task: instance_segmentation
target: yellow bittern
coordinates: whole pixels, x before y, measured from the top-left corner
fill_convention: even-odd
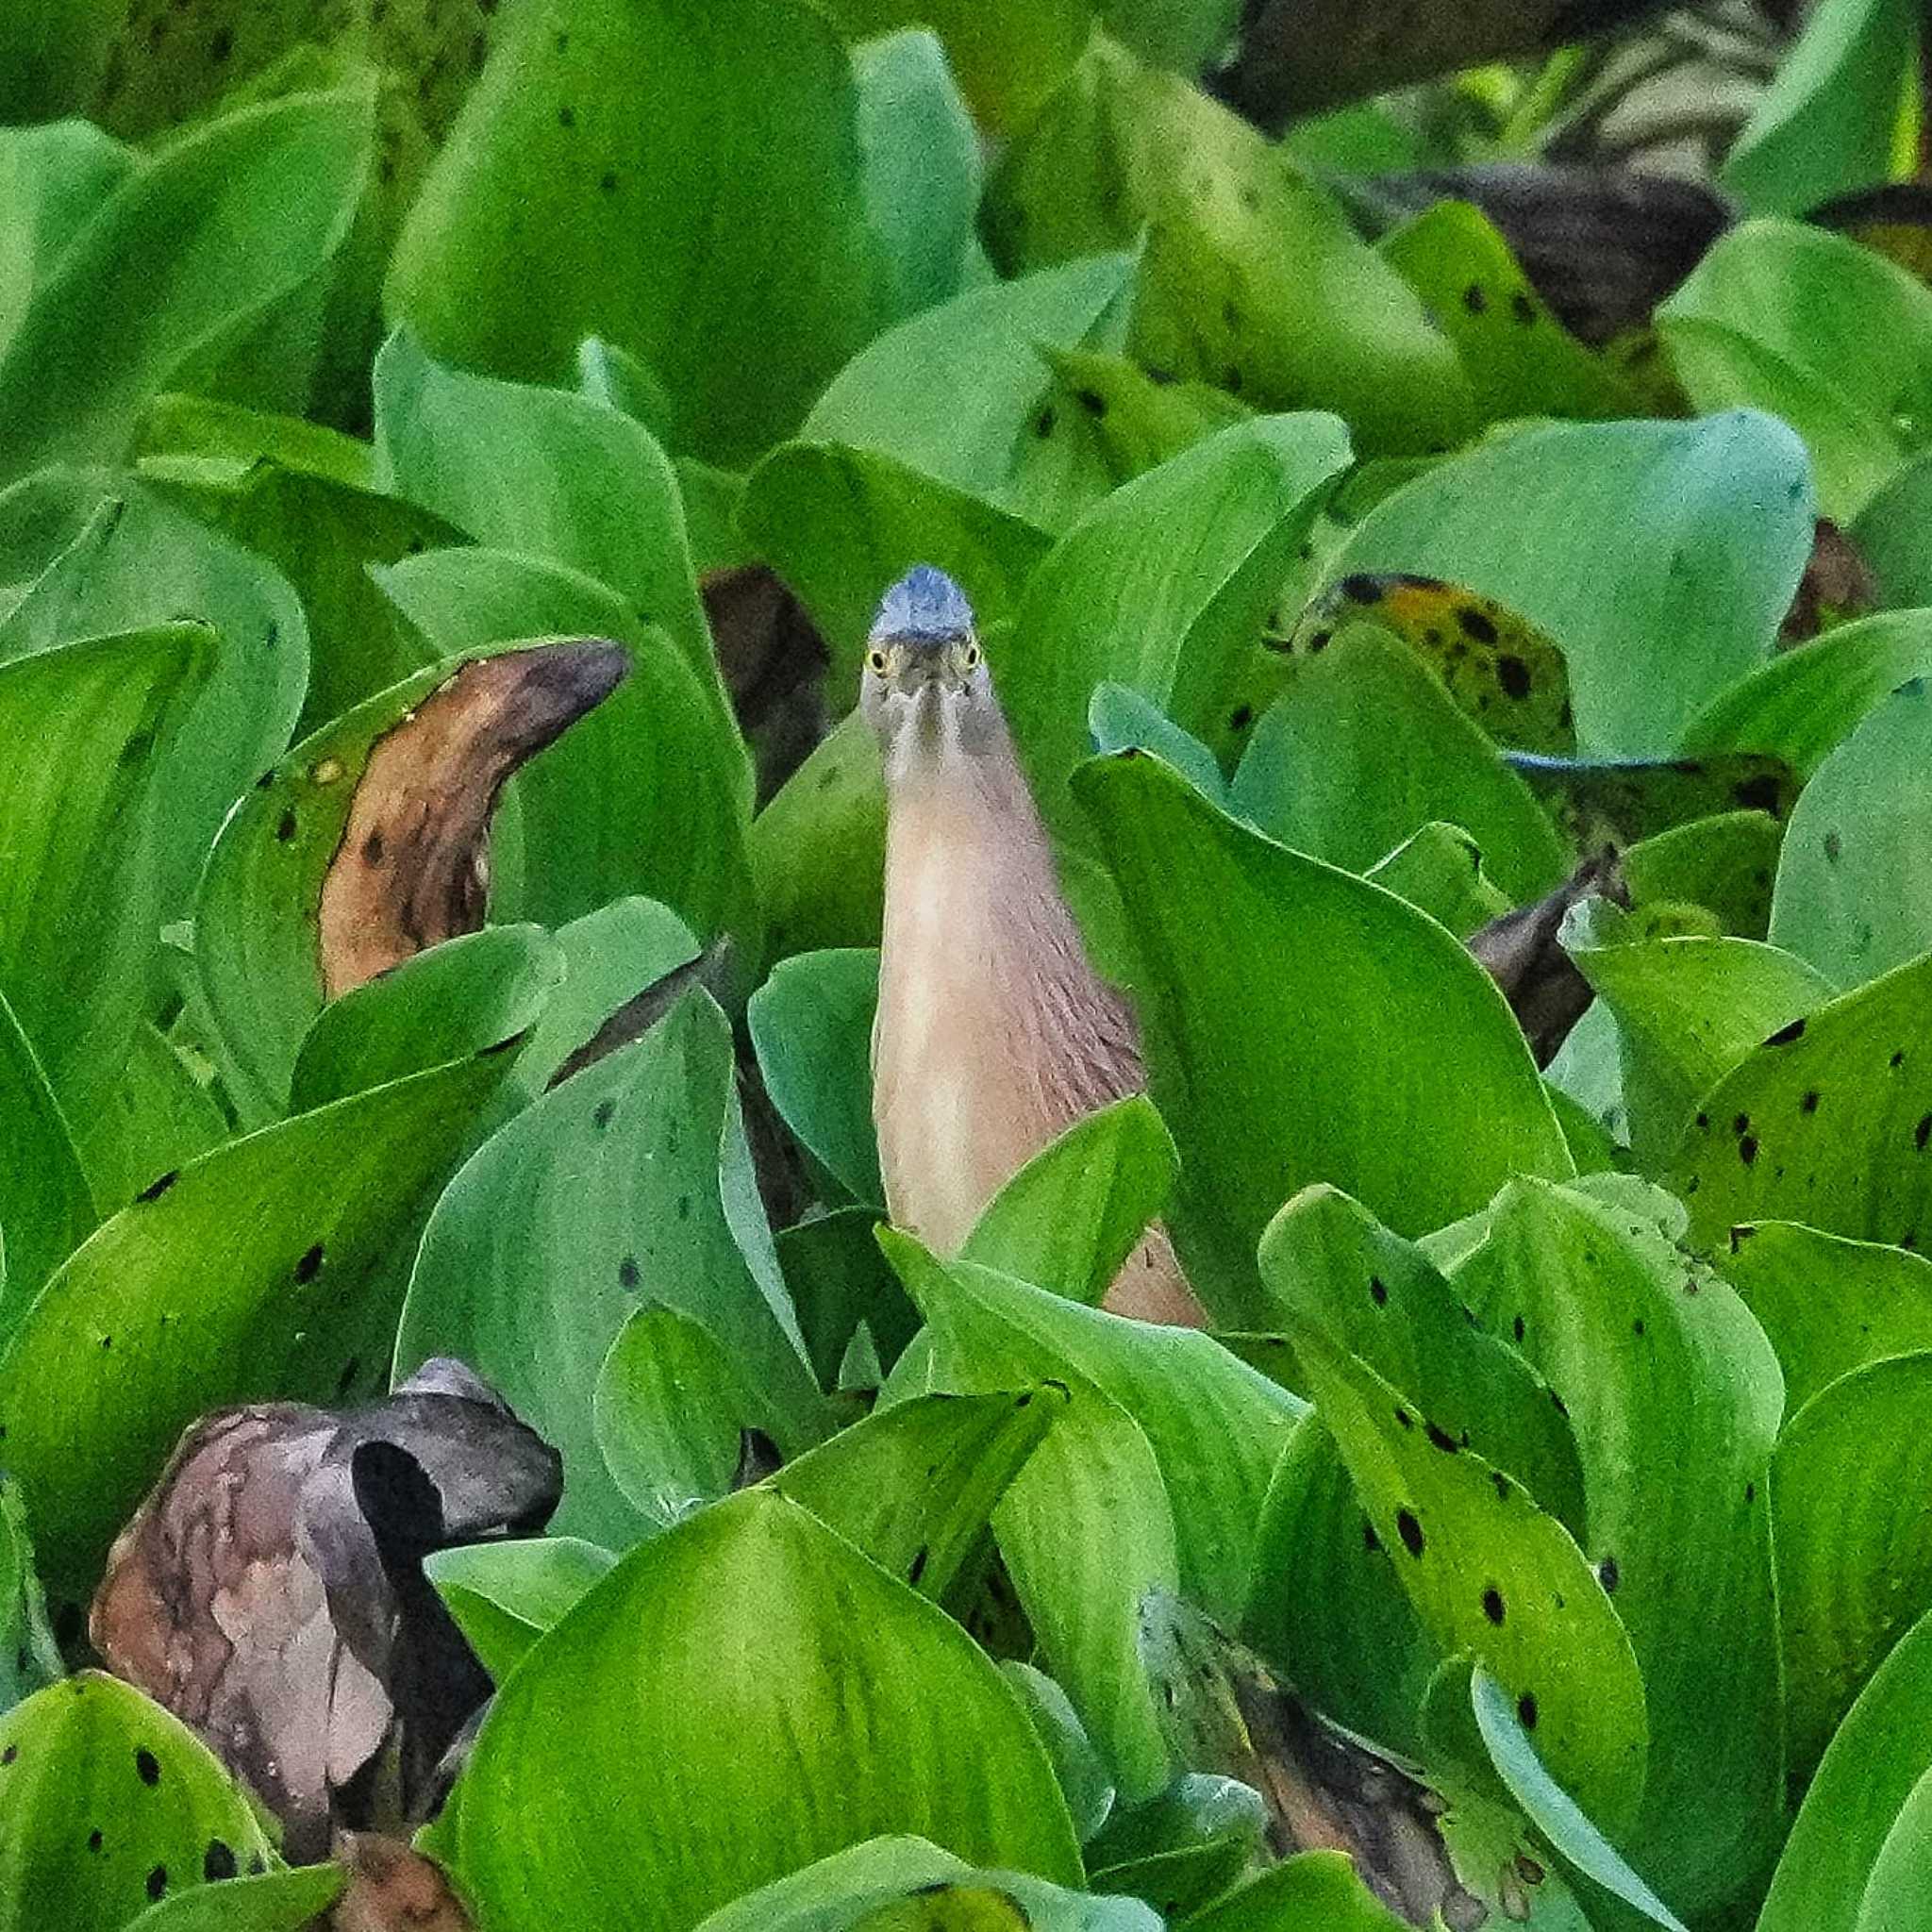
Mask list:
[[[872,1043],[874,1117],[888,1208],[893,1220],[944,1255],[958,1250],[989,1201],[1019,1168],[1079,1117],[1146,1086],[1136,1025],[1124,1000],[1095,974],[1059,885],[1050,843],[1017,758],[962,592],[943,572],[920,565],[887,591],[868,641],[860,702],[882,744],[888,817],[880,993]],[[1163,1229],[1156,1225],[1129,1258],[1105,1298],[1108,1309],[1144,1320],[1199,1325],[1205,1321]]]

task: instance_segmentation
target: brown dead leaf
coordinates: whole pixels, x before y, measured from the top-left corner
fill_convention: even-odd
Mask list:
[[[336,1841],[336,1856],[351,1874],[348,1886],[326,1919],[317,1923],[328,1932],[471,1932],[474,1924],[437,1866],[397,1839],[367,1833],[342,1833]]]
[[[1868,613],[1878,607],[1881,591],[1870,564],[1838,525],[1826,518],[1816,523],[1813,545],[1791,605],[1780,625],[1779,643],[1786,647],[1809,641],[1832,625]]]
[[[1593,998],[1592,989],[1557,941],[1557,932],[1571,907],[1593,893],[1628,905],[1615,855],[1606,853],[1585,861],[1571,876],[1544,898],[1491,921],[1469,936],[1467,947],[1501,988],[1527,1038],[1538,1067],[1546,1067]]]
[[[325,994],[331,1000],[441,941],[481,927],[487,896],[487,833],[498,793],[510,775],[616,688],[629,670],[624,647],[605,641],[575,640],[533,646],[469,662],[374,745],[356,791],[344,835],[323,883],[318,942]]]
[[[439,1358],[379,1404],[341,1415],[294,1403],[254,1406],[213,1413],[188,1430],[157,1485],[116,1542],[92,1607],[91,1640],[108,1667],[189,1723],[283,1822],[288,1856],[298,1860],[324,1855],[333,1822],[364,1823],[379,1768],[392,1765],[405,1812],[428,1787],[435,1764],[491,1686],[420,1567],[428,1552],[504,1531],[541,1529],[561,1495],[560,1458],[466,1367]]]
[[[741,725],[755,754],[759,804],[769,799],[824,737],[830,724],[823,684],[830,655],[805,608],[767,566],[745,565],[706,573],[700,588],[721,668]]]

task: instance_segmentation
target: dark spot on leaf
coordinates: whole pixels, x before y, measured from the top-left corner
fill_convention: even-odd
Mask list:
[[[1048,406],[1042,408],[1035,419],[1034,431],[1036,437],[1043,440],[1050,437],[1053,433],[1057,424],[1057,414],[1052,407]]]
[[[1841,858],[1842,843],[1840,834],[1836,830],[1826,832],[1823,841],[1823,851],[1828,862],[1837,863]]]
[[[169,1170],[160,1175],[136,1196],[137,1201],[146,1203],[155,1201],[174,1186],[178,1178],[178,1170]]]
[[[1800,1104],[1801,1111],[1807,1115],[1816,1112],[1821,1097],[1818,1090],[1809,1090],[1802,1096]]]
[[[297,828],[296,816],[292,809],[285,809],[278,822],[275,830],[275,837],[279,842],[289,842],[295,837]]]
[[[18,1757],[18,1745],[10,1742],[0,1753],[0,1766],[11,1765]],[[24,1674],[26,1667],[26,1660],[23,1651],[19,1666]]]
[[[99,1853],[103,1844],[103,1833],[97,1828],[90,1832],[87,1842],[88,1848],[91,1853]]]
[[[628,1291],[634,1291],[638,1288],[641,1277],[639,1264],[634,1257],[626,1256],[619,1262],[618,1278],[622,1286]]]
[[[908,1583],[916,1587],[919,1583],[925,1570],[929,1557],[929,1548],[922,1543],[915,1553],[908,1567]]]
[[[1520,1723],[1525,1730],[1535,1729],[1538,1718],[1538,1706],[1534,1692],[1524,1691],[1519,1698],[1517,1704],[1517,1713]]]
[[[1382,1547],[1380,1541],[1372,1522],[1364,1518],[1363,1528],[1363,1541],[1365,1550],[1372,1554],[1379,1552]]]
[[[1369,1291],[1374,1304],[1379,1307],[1386,1306],[1388,1299],[1388,1289],[1379,1277],[1372,1276],[1369,1285]]]
[[[1488,300],[1485,291],[1477,284],[1472,283],[1463,290],[1462,300],[1465,308],[1472,315],[1481,315],[1487,311]]]
[[[1244,731],[1253,721],[1253,708],[1245,704],[1237,708],[1230,715],[1228,723],[1230,730],[1237,732]]]
[[[1747,1505],[1754,1503],[1756,1495],[1756,1488],[1755,1481],[1746,1483],[1744,1493],[1744,1499]]]
[[[608,195],[614,194],[617,191],[619,183],[617,175],[612,171],[606,171],[600,175],[599,184],[600,192]]]
[[[1419,1558],[1424,1552],[1424,1541],[1423,1529],[1414,1514],[1405,1508],[1397,1512],[1397,1524],[1398,1532],[1405,1547],[1412,1557]]]
[[[1456,613],[1457,623],[1466,636],[1484,644],[1493,644],[1497,640],[1498,634],[1495,625],[1485,613],[1472,607],[1458,607]]]
[[[1510,1491],[1508,1481],[1503,1472],[1492,1470],[1491,1474],[1491,1479],[1500,1501],[1507,1503],[1510,1498]]]
[[[1747,1166],[1755,1162],[1758,1150],[1758,1141],[1755,1136],[1747,1134],[1740,1139],[1738,1151],[1740,1161]]]
[[[1483,1591],[1481,1602],[1485,1616],[1491,1624],[1501,1625],[1505,1622],[1506,1608],[1500,1591],[1493,1584]]]
[[[158,1864],[146,1874],[145,1886],[146,1894],[150,1900],[159,1900],[166,1891],[168,1884],[168,1874],[165,1866]]]
[[[1086,411],[1096,418],[1104,417],[1108,407],[1105,397],[1091,388],[1080,388],[1074,391],[1075,399]]]
[[[320,1271],[325,1259],[325,1245],[319,1242],[310,1246],[298,1259],[293,1270],[296,1283],[305,1285],[312,1280]]]
[[[212,60],[217,63],[225,62],[232,53],[233,38],[231,30],[225,25],[217,30],[210,40],[209,54]]]
[[[1446,1454],[1457,1454],[1460,1446],[1457,1441],[1431,1421],[1425,1424],[1425,1435],[1432,1445]]]
[[[1806,1029],[1806,1019],[1800,1017],[1767,1037],[1764,1044],[1768,1046],[1780,1046],[1794,1042],[1803,1037]]]
[[[1512,1324],[1512,1332],[1514,1340],[1519,1343],[1523,1342],[1525,1337],[1526,1327],[1524,1317],[1519,1313],[1514,1318]]]
[[[1310,655],[1318,654],[1324,650],[1332,640],[1332,633],[1326,630],[1319,630],[1311,635],[1308,641],[1307,649]]]
[[[1923,1152],[1932,1137],[1932,1113],[1921,1117],[1914,1129],[1914,1145],[1917,1150]]]
[[[220,1839],[214,1839],[209,1841],[204,1856],[203,1868],[205,1881],[210,1883],[220,1882],[234,1878],[237,1874],[237,1861],[232,1848]]]
[[[1511,654],[1504,654],[1497,658],[1498,679],[1507,696],[1519,701],[1528,696],[1531,689],[1531,678],[1527,666],[1522,658]]]
[[[1607,1555],[1598,1565],[1597,1572],[1600,1583],[1607,1593],[1613,1593],[1618,1588],[1621,1578],[1620,1567],[1614,1555]]]
[[[160,1774],[160,1768],[158,1760],[148,1749],[142,1747],[135,1752],[135,1763],[138,1774],[142,1784],[151,1788],[158,1784]]]
[[[1904,1049],[1893,1051],[1888,1062],[1890,1068],[1896,1070],[1904,1064],[1906,1057]]]
[[[1531,298],[1524,292],[1519,291],[1511,296],[1511,311],[1516,322],[1521,325],[1527,326],[1533,325],[1536,319],[1536,309]]]
[[[560,107],[558,113],[558,125],[566,129],[574,128],[575,125],[575,117],[574,109],[568,106]]]
[[[594,1127],[600,1131],[607,1129],[614,1115],[615,1108],[614,1100],[608,1098],[599,1102],[593,1109],[592,1120]]]
[[[1357,604],[1371,606],[1379,601],[1381,594],[1380,581],[1373,575],[1356,574],[1343,577],[1338,587],[1344,597]]]

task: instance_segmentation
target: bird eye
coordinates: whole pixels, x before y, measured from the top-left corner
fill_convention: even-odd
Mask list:
[[[888,670],[888,660],[883,651],[874,650],[869,655],[869,666],[874,674],[883,676]]]
[[[981,654],[977,644],[968,643],[963,658],[964,666],[969,671],[976,668],[980,661]]]

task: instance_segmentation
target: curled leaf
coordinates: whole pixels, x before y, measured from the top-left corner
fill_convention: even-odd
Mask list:
[[[1594,894],[1627,903],[1616,857],[1603,853],[1585,861],[1569,878],[1539,901],[1495,918],[1470,935],[1466,944],[1496,981],[1521,1023],[1539,1066],[1546,1068],[1594,996],[1591,986],[1557,941],[1558,931],[1572,907]]]

